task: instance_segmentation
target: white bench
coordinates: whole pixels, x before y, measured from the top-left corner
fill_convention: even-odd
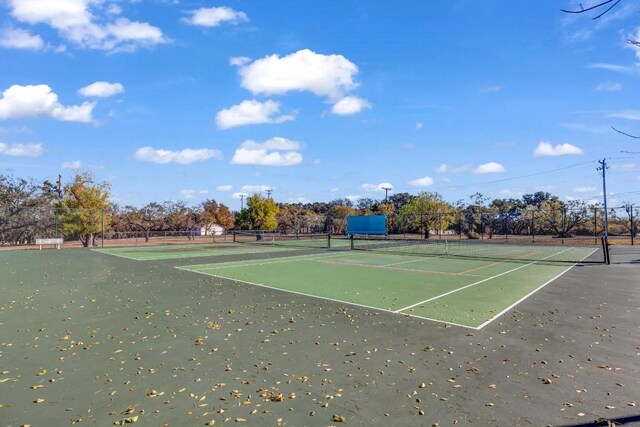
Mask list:
[[[47,238],[45,239],[36,239],[36,245],[39,245],[39,250],[42,250],[42,245],[55,245],[56,249],[60,249],[61,246],[63,242],[63,238]]]

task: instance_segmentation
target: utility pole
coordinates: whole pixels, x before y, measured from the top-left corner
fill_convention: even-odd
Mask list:
[[[270,198],[271,197],[271,193],[274,191],[272,189],[268,189],[266,190],[267,194],[267,198]]]
[[[606,179],[606,170],[609,168],[606,164],[606,158],[605,158],[598,162],[601,166],[596,169],[602,172],[603,186],[604,208],[604,229],[603,234],[606,240],[608,236],[608,219],[607,202]]]
[[[243,194],[242,192],[239,196],[241,200],[241,213],[243,209],[243,203],[245,196],[244,192]]]
[[[383,190],[385,190],[385,204],[389,203],[388,202],[388,191],[392,190],[392,187],[382,187]]]

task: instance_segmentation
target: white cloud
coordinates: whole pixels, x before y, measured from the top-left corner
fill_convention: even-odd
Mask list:
[[[46,24],[58,31],[61,37],[83,48],[110,50],[124,50],[131,51],[141,47],[147,47],[168,42],[160,29],[147,23],[130,21],[122,17],[116,17],[114,21],[106,21],[119,14],[112,14],[108,8],[102,17],[102,0],[8,0],[12,17],[19,21],[33,25],[40,24]]]
[[[216,188],[218,191],[222,191],[227,192],[225,191],[230,191],[234,188],[233,187],[232,185],[221,185]]]
[[[612,167],[613,170],[619,172],[627,172],[640,171],[640,163],[623,163],[619,164],[614,164]]]
[[[311,162],[315,165],[320,165],[321,163],[321,159],[316,159]]]
[[[190,199],[194,197],[197,191],[189,189],[185,189],[180,191],[180,196],[185,199]]]
[[[234,164],[252,165],[275,166],[290,166],[298,164],[302,162],[303,158],[302,154],[297,151],[301,146],[299,142],[279,137],[275,137],[262,143],[258,143],[251,140],[244,141],[239,148],[235,150],[231,163]]]
[[[431,177],[427,176],[424,176],[426,177],[415,179],[413,180],[408,183],[409,185],[421,187],[425,187],[433,185],[434,181]]]
[[[354,77],[358,72],[357,66],[341,55],[328,55],[318,54],[308,49],[304,49],[289,55],[281,57],[275,54],[248,63],[240,64],[239,74],[241,78],[241,86],[255,94],[262,94],[266,95],[283,94],[292,91],[307,91],[333,100],[337,100],[357,87]]]
[[[416,131],[417,130],[421,130],[423,128],[424,124],[419,122],[415,124]]]
[[[280,123],[294,119],[294,114],[278,116],[280,103],[270,100],[264,102],[260,102],[256,100],[245,100],[239,104],[218,112],[215,119],[218,128],[223,129],[227,129],[240,126],[252,124],[275,123]]]
[[[592,193],[596,191],[598,189],[595,187],[577,187],[573,189],[574,192],[583,193]]]
[[[248,63],[251,62],[251,58],[243,56],[238,56],[240,57],[231,57],[229,61],[229,65],[236,66],[243,66]]]
[[[83,96],[88,97],[108,97],[124,92],[124,88],[122,84],[118,83],[111,83],[103,81],[98,81],[79,89],[78,93]]]
[[[26,86],[14,85],[4,91],[0,100],[0,120],[5,119],[17,119],[47,117],[63,121],[86,122],[92,122],[92,113],[95,103],[91,102],[86,102],[81,105],[64,107],[58,100],[58,95],[52,91],[48,85],[28,85]]]
[[[376,191],[374,192],[380,191],[384,191],[384,187],[385,188],[393,189],[393,185],[389,183],[385,182],[378,184],[374,184],[366,183],[362,185],[363,190],[371,192],[372,191]]]
[[[268,190],[273,190],[276,188],[271,186],[262,184],[263,185],[245,185],[241,187],[241,192],[248,193],[258,193],[265,192]]]
[[[533,153],[535,157],[548,156],[575,155],[579,155],[585,153],[582,149],[576,146],[566,143],[562,144],[558,144],[554,146],[547,142],[541,141],[535,149]]]
[[[249,195],[243,192],[234,192],[231,197],[234,199],[241,199],[241,197],[246,197]]]
[[[494,162],[487,162],[489,163],[482,164],[475,168],[473,171],[474,174],[479,174],[498,173],[502,173],[506,171],[505,167],[501,164]]]
[[[609,92],[620,91],[622,88],[622,84],[608,81],[598,84],[595,89],[597,91],[605,92]]]
[[[192,149],[188,148],[180,151],[173,151],[161,149],[155,149],[152,147],[148,146],[137,149],[133,156],[135,160],[146,161],[161,164],[171,163],[188,164],[200,161],[204,161],[213,158],[221,159],[221,154],[220,150],[214,149]]]
[[[355,203],[356,202],[363,197],[360,195],[348,195],[344,198],[350,201]]]
[[[20,157],[24,156],[29,157],[36,157],[41,155],[43,151],[42,144],[10,144],[0,143],[0,155],[4,155],[11,156]]]
[[[637,121],[640,121],[640,110],[624,110],[622,111],[616,112],[608,114],[608,117],[615,118],[619,118]]]
[[[465,172],[469,170],[469,165],[455,166],[449,165],[445,163],[444,163],[442,164],[441,164],[435,168],[435,172],[440,174],[445,173],[458,173]]]
[[[66,161],[61,164],[61,167],[64,169],[79,169],[81,166],[81,161],[77,160],[75,161]]]
[[[29,31],[17,28],[5,28],[0,34],[0,47],[21,49],[34,50],[42,50],[45,46],[44,42],[40,36],[31,34]]]
[[[640,26],[636,27],[632,33],[628,35],[627,39],[630,40],[640,40]],[[640,59],[640,46],[634,43],[628,43],[624,46],[631,49],[634,51],[637,58]]]
[[[352,96],[348,96],[341,99],[333,105],[332,110],[333,113],[339,115],[351,115],[356,114],[360,112],[366,108],[371,109],[371,104],[366,100],[358,97]]]
[[[232,24],[248,21],[248,17],[244,12],[236,11],[229,7],[223,6],[221,7],[201,8],[196,10],[190,11],[191,15],[189,18],[183,18],[182,21],[188,24],[206,27],[215,27],[220,25],[224,22]]]
[[[481,93],[497,93],[502,91],[503,90],[503,86],[499,85],[495,85],[491,86],[485,87],[480,90]]]

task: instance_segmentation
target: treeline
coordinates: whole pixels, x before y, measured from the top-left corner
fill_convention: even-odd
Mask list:
[[[363,198],[354,203],[347,199],[338,199],[328,202],[298,203],[276,203],[273,199],[257,194],[249,196],[245,207],[239,212],[233,212],[228,206],[211,199],[192,206],[184,202],[152,202],[142,207],[117,205],[110,200],[110,185],[106,182],[97,182],[89,172],[77,173],[71,183],[64,185],[59,181],[38,183],[32,180],[16,177],[9,173],[0,174],[0,244],[27,244],[37,237],[60,237],[79,240],[86,246],[92,246],[104,230],[107,238],[127,233],[135,233],[148,239],[154,232],[175,231],[188,232],[187,236],[213,233],[214,228],[252,230],[277,230],[284,233],[305,233],[324,232],[336,234],[346,234],[347,217],[351,215],[383,214],[387,216],[388,233],[419,233],[428,239],[433,234],[458,234],[467,238],[492,237],[497,234],[542,234],[564,237],[575,235],[597,235],[603,232],[603,212],[600,206],[577,200],[563,201],[548,192],[538,192],[517,198],[491,199],[478,192],[454,203],[446,202],[439,193],[425,192],[415,195],[404,193],[393,194],[385,200]],[[629,203],[610,211],[610,234],[636,234],[635,222],[629,220],[637,213]]]

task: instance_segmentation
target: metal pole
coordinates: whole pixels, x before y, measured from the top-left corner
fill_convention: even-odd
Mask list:
[[[535,242],[535,213],[532,209],[531,214],[531,227],[532,241]]]
[[[634,228],[633,209],[633,205],[630,205],[630,219],[631,225],[630,229],[631,233],[631,244],[633,247],[634,243]]]
[[[594,234],[595,244],[597,244],[597,207],[595,206],[593,207],[594,213]]]
[[[101,212],[102,233],[102,239],[101,246],[104,247],[105,232],[104,221],[104,209],[102,209]]]
[[[598,162],[601,166],[596,169],[602,171],[603,185],[604,209],[604,229],[603,234],[605,238],[608,238],[608,221],[607,202],[606,179],[606,170],[608,167],[606,164],[606,158]]]
[[[562,239],[562,243],[564,244],[566,220],[566,208],[562,208],[562,235],[561,233]]]

